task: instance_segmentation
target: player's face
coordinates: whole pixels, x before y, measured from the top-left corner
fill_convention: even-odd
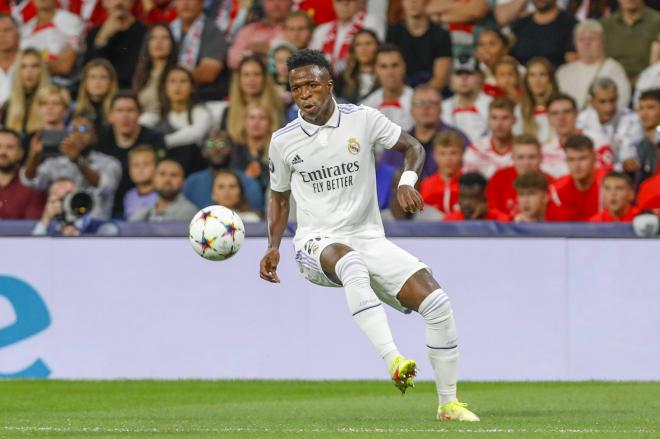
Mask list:
[[[634,197],[633,190],[625,179],[613,177],[605,179],[603,183],[603,201],[606,208],[611,212],[621,214],[627,210]]]
[[[520,175],[539,170],[542,158],[540,149],[537,145],[531,144],[514,144],[512,152],[512,156],[513,164],[519,176]]]
[[[285,39],[299,49],[303,49],[307,47],[311,39],[312,33],[311,29],[309,27],[308,23],[304,17],[294,16],[285,21],[284,32]]]
[[[462,145],[435,145],[433,152],[433,157],[440,171],[445,175],[456,176],[460,170],[462,163]]]
[[[563,100],[553,102],[548,111],[548,116],[550,124],[560,136],[566,136],[574,133],[577,116],[577,113],[569,101]]]
[[[376,62],[375,73],[381,85],[384,89],[397,89],[403,86],[405,74],[405,64],[403,59],[399,53],[395,52],[385,52],[377,55]]]
[[[580,150],[568,149],[566,152],[566,159],[570,174],[574,180],[585,180],[594,174],[596,161],[595,154],[592,150]]]
[[[427,127],[434,127],[438,125],[440,121],[441,107],[441,99],[439,94],[435,90],[421,90],[415,93],[413,96],[411,113],[415,121],[416,125]]]
[[[50,124],[54,124],[63,123],[66,115],[67,109],[59,93],[54,93],[47,96],[39,103],[38,110],[40,116],[43,122]]]
[[[306,119],[311,120],[315,120],[321,115],[327,112],[332,102],[332,98],[333,82],[330,78],[329,74],[326,70],[314,65],[295,68],[289,74],[289,81],[292,95],[296,104]]]
[[[521,214],[528,218],[533,218],[540,221],[544,219],[545,212],[548,201],[548,197],[547,192],[539,189],[519,189],[517,193],[518,195],[518,207]]]
[[[483,217],[487,211],[487,205],[485,195],[483,189],[478,186],[459,186],[459,205],[466,219],[477,219]]]
[[[11,172],[21,160],[23,156],[23,151],[19,143],[19,140],[14,136],[8,133],[0,133],[0,172]]]
[[[498,139],[504,139],[512,137],[512,130],[515,123],[515,116],[509,110],[495,108],[490,111],[488,124],[493,136]]]
[[[160,196],[167,200],[173,200],[179,193],[183,187],[184,179],[184,175],[183,170],[179,164],[172,161],[163,161],[158,165],[154,181],[154,185]]]
[[[597,112],[601,123],[609,123],[614,117],[616,115],[617,109],[618,94],[616,89],[613,87],[609,89],[604,89],[595,88],[594,95],[591,100],[591,104]]]
[[[243,64],[240,69],[239,78],[239,86],[243,93],[248,97],[254,97],[260,95],[264,88],[264,82],[265,80],[264,73],[260,65],[255,61],[250,61]]]
[[[144,151],[133,155],[129,161],[129,175],[133,184],[145,184],[149,183],[153,180],[156,170],[156,157],[154,153],[150,151]]]
[[[90,97],[95,101],[100,101],[109,93],[111,84],[110,73],[102,66],[97,66],[89,69],[85,79],[85,84],[86,90]]]
[[[654,129],[658,125],[660,125],[660,101],[653,99],[644,99],[640,101],[638,109],[638,113],[642,122],[643,128],[647,130]]]
[[[232,209],[237,207],[240,201],[240,188],[238,180],[233,175],[222,173],[223,174],[218,174],[214,181],[212,193],[212,199],[215,203]]]

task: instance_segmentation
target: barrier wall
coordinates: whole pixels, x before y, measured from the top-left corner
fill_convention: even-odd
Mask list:
[[[258,278],[258,262],[266,245],[264,239],[249,239],[236,257],[221,263],[205,261],[192,252],[185,238],[100,238],[50,239],[0,238],[0,376],[34,376],[58,378],[216,378],[379,379],[386,376],[385,367],[349,317],[341,289],[322,289],[303,280],[294,264],[290,240],[282,243],[281,284],[271,285]],[[452,299],[459,328],[462,379],[474,380],[564,380],[607,379],[660,380],[660,240],[523,238],[403,238],[393,240],[428,263]],[[391,325],[401,351],[421,362],[421,378],[432,379],[423,341],[424,325],[417,314],[407,315],[388,309]]]

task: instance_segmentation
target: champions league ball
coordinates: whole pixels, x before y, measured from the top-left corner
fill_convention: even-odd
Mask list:
[[[206,259],[216,261],[221,261],[229,258],[238,252],[244,240],[245,234],[244,224],[238,214],[231,210],[225,207],[217,205],[202,208],[193,218],[190,223],[189,230],[189,240],[195,252]]]

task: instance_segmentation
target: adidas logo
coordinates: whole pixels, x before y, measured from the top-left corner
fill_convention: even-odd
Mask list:
[[[292,165],[294,165],[298,164],[303,163],[303,161],[298,154],[296,154],[292,161]]]

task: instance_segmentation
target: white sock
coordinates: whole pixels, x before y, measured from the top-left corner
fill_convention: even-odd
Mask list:
[[[338,260],[334,270],[344,286],[347,303],[354,320],[373,345],[376,351],[384,361],[388,372],[392,361],[399,353],[392,336],[387,317],[381,302],[371,288],[368,269],[358,252],[351,251]]]
[[[457,400],[456,393],[456,386],[458,375],[458,358],[457,333],[449,298],[442,289],[437,289],[424,299],[419,307],[419,313],[425,319],[426,327],[426,341],[430,361],[434,371],[437,390],[440,406]]]

